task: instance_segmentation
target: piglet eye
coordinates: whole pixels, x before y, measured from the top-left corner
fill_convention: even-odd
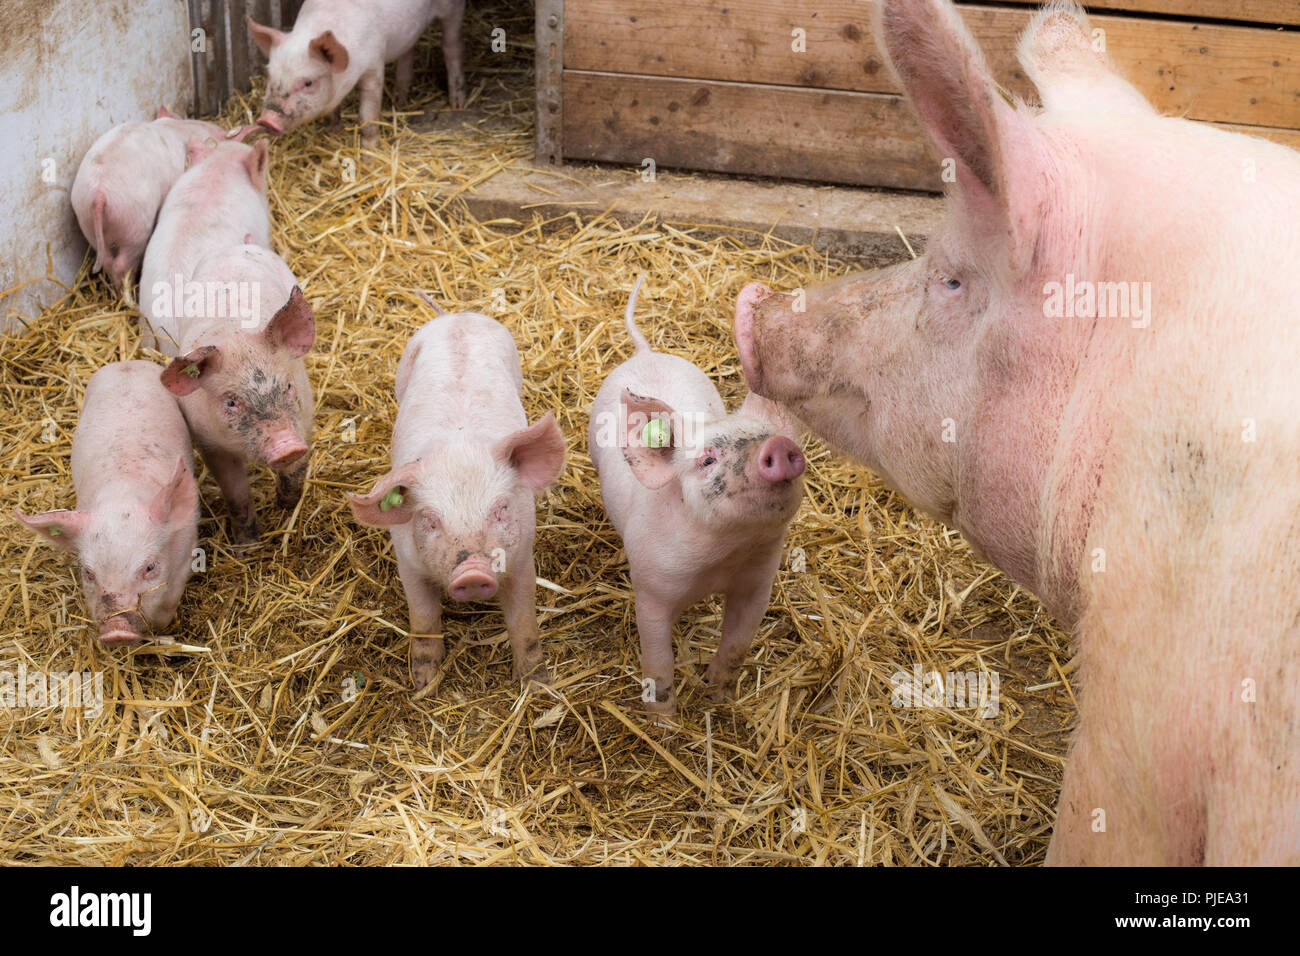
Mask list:
[[[955,291],[961,288],[961,284],[960,280],[953,278],[949,278],[944,281],[945,287],[951,291]]]
[[[309,79],[304,81],[304,88],[310,88],[314,85],[314,81]]]
[[[700,463],[702,467],[707,467],[711,466],[717,462],[714,456],[709,455],[703,458]]]
[[[144,569],[144,576],[152,576],[157,570],[157,562],[149,562]]]
[[[93,572],[87,567],[83,567],[82,571],[87,581],[92,582],[92,583],[96,580]]]
[[[235,409],[238,405],[238,399],[234,396],[228,395],[224,398],[223,403],[224,407],[228,409]]]

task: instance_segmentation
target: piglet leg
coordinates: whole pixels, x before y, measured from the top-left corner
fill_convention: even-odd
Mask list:
[[[647,710],[655,714],[670,715],[676,712],[676,698],[673,684],[674,664],[672,629],[678,615],[675,609],[647,594],[643,588],[637,588],[635,604],[637,625],[641,647],[643,686],[642,699]]]
[[[246,468],[242,459],[219,450],[203,450],[202,454],[220,489],[228,507],[231,541],[238,546],[251,546],[259,540],[260,529],[251,500],[251,495]]]
[[[462,63],[462,43],[461,34],[463,9],[458,14],[454,13],[446,18],[442,23],[443,29],[442,49],[448,77],[448,95],[450,107],[459,110],[465,107],[465,87]]]
[[[439,589],[428,581],[417,567],[408,565],[399,558],[399,573],[408,602],[410,639],[409,666],[415,689],[419,691],[431,682],[445,656],[445,644],[441,632],[441,594]]]
[[[396,63],[396,73],[394,91],[394,103],[396,107],[401,108],[407,105],[412,82],[415,56],[415,49],[411,50],[399,57]]]
[[[526,566],[514,569],[502,582],[501,603],[512,649],[514,678],[549,684],[550,680],[543,652],[540,645],[535,602],[536,577],[533,559],[530,554],[526,561]]]
[[[373,148],[378,142],[378,123],[382,106],[383,86],[382,68],[378,71],[371,71],[362,75],[358,85],[360,102],[359,107],[359,116],[361,127],[361,142],[364,147]]]
[[[765,585],[756,585],[727,593],[720,645],[705,674],[711,700],[720,704],[734,700],[739,669],[743,663],[758,627],[769,605],[773,582],[770,578]]]
[[[305,456],[288,470],[276,473],[276,505],[282,509],[289,510],[296,506],[302,495],[305,478],[309,462],[309,456]]]

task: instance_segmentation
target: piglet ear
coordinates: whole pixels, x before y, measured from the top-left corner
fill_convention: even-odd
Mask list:
[[[566,442],[553,414],[548,412],[544,417],[530,427],[515,432],[500,440],[493,449],[494,458],[500,463],[508,464],[515,469],[520,484],[534,491],[541,491],[554,482],[563,469],[566,453]]]
[[[419,476],[419,461],[405,464],[394,469],[378,481],[370,493],[364,496],[351,493],[348,495],[354,518],[361,524],[373,527],[389,527],[410,522],[414,512],[411,486]]]
[[[786,407],[754,392],[749,392],[737,413],[741,416],[757,419],[771,425],[776,433],[798,440],[801,425],[790,413]]]
[[[79,546],[79,538],[87,526],[90,516],[89,512],[69,510],[56,510],[28,517],[18,510],[13,513],[20,521],[33,530],[47,542],[63,550],[76,551]]]
[[[263,54],[269,57],[271,49],[283,42],[287,34],[274,28],[256,23],[251,17],[246,17],[247,26],[250,34]]]
[[[324,60],[336,74],[347,69],[349,61],[348,51],[332,32],[327,30],[316,37],[310,42],[309,47],[310,52]]]
[[[217,145],[217,141],[212,137],[195,134],[188,138],[186,150],[186,164],[187,168],[201,161],[213,152]]]
[[[178,456],[173,472],[168,481],[159,491],[150,505],[149,512],[152,519],[157,523],[166,523],[175,528],[183,527],[187,522],[193,521],[198,508],[198,491],[196,482],[184,458]]]
[[[267,140],[261,139],[252,144],[244,160],[250,179],[255,188],[262,192],[266,192],[267,182],[268,150]]]
[[[202,385],[205,379],[221,368],[221,350],[215,346],[205,346],[194,350],[187,355],[175,358],[161,373],[161,382],[171,393],[179,397],[190,394]]]
[[[160,105],[157,111],[156,119],[161,119],[165,118],[174,119],[179,119],[182,118],[173,113],[164,105]]]
[[[314,312],[299,287],[295,285],[286,304],[279,309],[268,324],[264,334],[273,348],[286,348],[293,358],[303,358],[311,348],[315,335]]]
[[[624,428],[622,452],[636,479],[647,488],[656,490],[669,484],[676,476],[673,466],[673,447],[680,439],[674,434],[673,421],[677,416],[671,406],[655,398],[640,396],[625,388],[620,399]],[[647,442],[647,425],[651,430],[651,440]],[[651,426],[652,420],[660,424]]]

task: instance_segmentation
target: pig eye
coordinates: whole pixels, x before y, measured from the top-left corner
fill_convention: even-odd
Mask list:
[[[142,572],[144,577],[151,577],[157,572],[157,562],[151,562],[146,565]]]
[[[96,579],[94,573],[87,567],[83,566],[81,570],[87,581],[91,583],[94,583]]]
[[[314,84],[314,80],[306,79],[303,84],[304,88],[308,89],[312,88]]]
[[[716,463],[717,459],[713,454],[706,453],[699,459],[698,463],[700,467],[705,468],[710,467]]]
[[[227,409],[233,410],[239,406],[239,400],[236,396],[228,394],[223,398],[223,406]]]
[[[959,279],[951,278],[947,278],[943,283],[946,288],[951,291],[956,291],[961,288],[962,284]]]

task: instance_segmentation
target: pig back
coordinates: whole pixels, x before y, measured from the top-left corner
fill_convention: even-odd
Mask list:
[[[425,449],[448,439],[493,442],[528,425],[521,401],[522,373],[520,360],[513,338],[505,327],[487,316],[475,313],[457,313],[440,317],[425,324],[408,343],[397,370],[396,387],[399,409],[394,426],[392,455],[395,466],[422,456]]]
[[[174,397],[160,382],[161,367],[148,361],[131,361],[108,364],[97,371],[87,384],[82,410],[72,442],[71,467],[79,502],[91,501],[99,491],[111,486],[140,488],[139,498],[148,499],[171,477],[178,456],[193,470],[192,446],[185,421]]]

